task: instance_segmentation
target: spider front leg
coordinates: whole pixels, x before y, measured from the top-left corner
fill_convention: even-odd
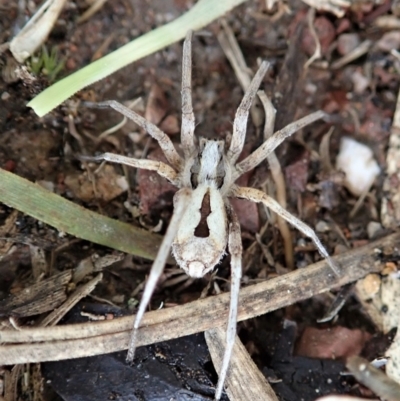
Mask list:
[[[137,159],[128,157],[121,155],[110,153],[105,153],[100,155],[92,157],[93,156],[78,156],[79,160],[84,161],[106,161],[125,165],[136,168],[155,171],[161,176],[165,178],[169,181],[174,185],[178,187],[180,186],[180,182],[176,171],[168,165],[162,162],[146,159]]]
[[[219,400],[222,394],[223,388],[229,365],[235,340],[237,321],[239,294],[242,272],[242,245],[240,224],[236,214],[231,206],[228,204],[228,213],[230,217],[228,247],[231,258],[231,280],[230,303],[230,307],[226,335],[226,346],[217,384],[215,396],[215,400]]]
[[[280,206],[280,204],[263,192],[254,188],[238,187],[232,192],[235,197],[246,199],[258,203],[262,203],[278,215],[286,220],[301,232],[312,240],[320,253],[327,261],[333,272],[337,275],[339,275],[339,268],[332,260],[313,229],[296,217]]]
[[[133,330],[129,344],[127,359],[128,362],[132,362],[135,354],[138,332],[142,318],[148,305],[158,281],[162,273],[171,248],[172,243],[175,237],[186,208],[190,201],[191,189],[185,188],[178,191],[174,196],[174,212],[167,230],[162,242],[156,258],[152,266],[143,294],[134,322]]]
[[[169,163],[178,171],[180,170],[182,163],[182,159],[175,148],[170,138],[156,126],[148,121],[137,113],[118,102],[113,100],[101,102],[100,103],[84,102],[83,104],[88,107],[97,108],[112,108],[131,120],[146,131],[152,137],[157,141]]]

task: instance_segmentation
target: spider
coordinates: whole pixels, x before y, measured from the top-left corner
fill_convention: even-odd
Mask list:
[[[237,186],[235,182],[241,175],[256,167],[279,145],[288,137],[305,126],[325,116],[322,111],[315,112],[295,122],[276,132],[244,160],[237,162],[244,145],[248,117],[250,107],[269,65],[266,61],[262,62],[243,98],[234,118],[232,139],[228,147],[223,140],[198,139],[194,136],[195,120],[192,106],[191,83],[192,56],[191,51],[192,31],[187,34],[183,47],[182,84],[181,96],[182,102],[181,144],[184,156],[179,154],[168,136],[158,128],[133,111],[113,100],[87,105],[91,107],[111,107],[133,121],[149,133],[159,144],[169,164],[158,161],[131,158],[110,153],[106,153],[93,157],[84,157],[85,160],[112,162],[143,169],[153,170],[176,186],[178,190],[174,196],[174,209],[172,217],[149,275],[135,319],[126,361],[133,362],[140,323],[165,264],[171,248],[178,265],[191,277],[200,278],[213,269],[221,260],[226,253],[227,247],[231,257],[231,289],[230,306],[226,336],[226,347],[214,398],[220,400],[235,338],[238,304],[242,265],[241,259],[242,255],[241,230],[237,216],[228,199],[235,197],[262,203],[290,223],[305,235],[311,238],[321,255],[326,258],[333,271],[339,271],[313,229],[283,208],[271,197],[257,189]],[[203,234],[198,234],[201,226]]]

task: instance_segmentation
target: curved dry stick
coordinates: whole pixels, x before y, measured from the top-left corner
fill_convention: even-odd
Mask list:
[[[182,106],[181,138],[181,142],[186,158],[190,157],[195,149],[194,133],[195,129],[195,118],[192,103],[192,91],[191,87],[192,75],[192,38],[193,32],[189,31],[183,44],[182,77],[182,86],[181,90]]]
[[[223,50],[230,63],[244,92],[249,87],[251,80],[249,70],[239,45],[231,29],[225,20],[222,20],[223,31],[219,32],[218,39]],[[286,208],[286,189],[285,182],[280,164],[275,152],[271,152],[267,157],[268,162],[270,166],[271,174],[276,186],[276,196],[277,200],[283,208]],[[292,271],[294,268],[294,258],[292,236],[288,225],[284,219],[277,215],[277,224],[283,240],[286,266]],[[275,115],[276,111],[264,91],[258,91],[257,94],[264,108],[265,115],[264,136],[264,140],[273,135],[275,122]],[[251,115],[254,125],[258,128],[261,126],[263,119],[260,109],[254,106],[257,102],[253,102],[253,107],[251,109]]]
[[[275,151],[272,151],[267,157],[271,172],[276,188],[276,200],[285,210],[287,206],[286,187],[285,182],[281,166],[279,160],[276,155]],[[276,213],[277,224],[283,240],[285,260],[287,268],[293,270],[295,266],[294,263],[294,257],[292,235],[287,222],[280,216]],[[270,100],[266,95],[264,91],[259,91],[258,94],[260,100],[264,108],[265,114],[264,140],[266,140],[273,135],[276,111]]]
[[[400,401],[400,384],[388,376],[381,370],[370,364],[368,360],[358,356],[352,356],[347,359],[346,366],[350,372],[356,379],[358,381],[371,390],[382,399],[390,401]]]
[[[229,369],[231,374],[227,375],[225,386],[227,394],[230,400],[240,401],[259,400],[261,395],[264,401],[279,401],[267,379],[255,364],[253,360],[240,340],[236,335]],[[223,355],[223,351],[225,343],[225,331],[221,328],[214,328],[205,332],[205,336],[206,340],[214,366],[216,367],[217,371],[221,371]]]
[[[267,313],[357,280],[372,272],[380,272],[386,263],[380,259],[384,248],[400,248],[400,233],[396,233],[342,254],[335,257],[335,262],[344,267],[338,276],[334,276],[326,260],[258,284],[243,288],[240,294],[238,316],[238,322]],[[46,328],[30,328],[19,331],[5,330],[0,332],[0,343],[13,343],[0,346],[0,364],[14,364],[68,359],[103,354],[127,349],[134,317],[130,316],[108,321],[69,325]],[[144,316],[138,340],[138,346],[146,345],[208,330],[214,327],[220,327],[226,324],[230,293],[225,293],[220,295],[203,299],[187,304],[167,309],[148,312]]]

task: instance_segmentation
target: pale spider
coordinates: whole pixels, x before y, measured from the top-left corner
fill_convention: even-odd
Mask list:
[[[171,248],[177,262],[189,276],[199,278],[209,272],[220,262],[228,247],[231,258],[231,296],[226,338],[226,347],[215,395],[217,401],[221,396],[235,338],[238,303],[242,267],[241,262],[242,252],[241,233],[238,219],[230,203],[229,198],[236,197],[262,203],[290,223],[304,234],[312,239],[321,255],[326,258],[334,272],[338,270],[313,230],[278,204],[274,199],[259,190],[237,186],[235,182],[240,176],[258,165],[280,144],[288,137],[301,128],[323,117],[324,113],[319,110],[287,126],[270,137],[257,149],[242,161],[236,163],[244,145],[249,109],[269,65],[265,60],[259,68],[244,96],[235,116],[232,137],[229,148],[225,149],[225,142],[221,140],[198,139],[194,136],[195,120],[192,106],[191,87],[191,44],[192,32],[188,32],[183,47],[182,88],[182,114],[181,141],[183,157],[179,154],[168,136],[157,127],[126,107],[115,101],[109,101],[88,105],[94,107],[111,107],[133,121],[149,133],[159,144],[170,165],[157,161],[142,159],[136,159],[106,152],[96,157],[85,157],[86,160],[95,161],[103,160],[155,171],[180,189],[174,194],[174,211],[169,225],[149,275],[134,323],[133,331],[128,351],[127,360],[131,362],[134,357],[137,335],[141,320],[164,267]],[[206,232],[206,236],[196,234],[201,226]]]

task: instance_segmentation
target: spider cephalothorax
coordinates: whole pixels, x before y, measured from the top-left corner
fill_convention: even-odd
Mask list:
[[[334,271],[337,269],[315,233],[311,228],[279,205],[275,200],[260,190],[238,186],[234,183],[240,176],[258,165],[280,144],[288,137],[301,128],[323,117],[324,113],[319,110],[287,126],[270,137],[258,148],[242,161],[237,162],[244,145],[249,109],[268,67],[268,63],[264,61],[259,68],[244,96],[235,116],[231,141],[227,150],[224,141],[201,138],[197,141],[194,135],[195,122],[192,105],[191,92],[191,32],[189,32],[184,43],[182,76],[182,118],[181,141],[183,157],[179,154],[168,136],[162,131],[139,115],[114,100],[94,105],[98,107],[112,107],[144,128],[159,144],[164,153],[169,164],[151,160],[131,158],[110,153],[106,153],[88,160],[104,160],[119,163],[138,168],[153,170],[168,180],[179,189],[174,196],[174,212],[158,253],[151,270],[135,320],[127,358],[131,362],[134,356],[137,334],[141,320],[160,276],[171,248],[177,262],[191,277],[202,277],[217,265],[228,249],[231,257],[231,297],[226,339],[226,347],[215,396],[216,400],[220,398],[235,338],[238,303],[242,264],[241,265],[242,249],[240,227],[237,217],[230,203],[230,198],[236,197],[262,203],[313,240],[320,254],[325,257]]]
[[[230,167],[227,162],[225,154],[225,141],[208,140],[204,138],[200,138],[199,143],[197,155],[193,159],[193,164],[191,159],[190,159],[184,163],[188,162],[190,166],[190,179],[193,189],[197,188],[197,186],[203,183],[212,184],[219,190],[224,184],[225,175],[229,177],[229,172],[226,170]]]

